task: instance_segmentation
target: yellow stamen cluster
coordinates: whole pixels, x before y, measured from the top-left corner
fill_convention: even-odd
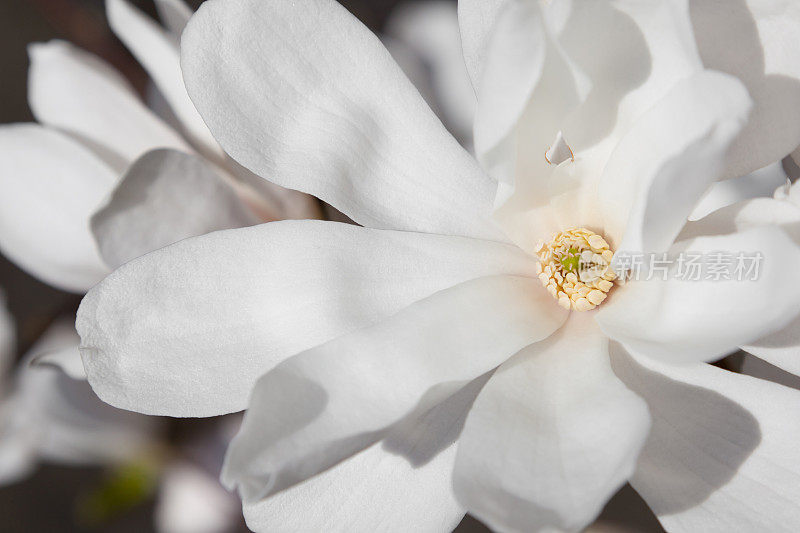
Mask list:
[[[593,309],[602,303],[613,286],[617,276],[610,267],[613,253],[608,244],[601,236],[583,227],[556,233],[548,243],[540,243],[536,249],[539,260],[536,269],[539,278],[543,285],[563,308],[579,311],[585,311]]]

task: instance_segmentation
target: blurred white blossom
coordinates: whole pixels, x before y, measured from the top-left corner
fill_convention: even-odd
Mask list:
[[[88,289],[124,260],[187,237],[264,220],[317,217],[320,210],[314,198],[281,188],[257,178],[228,158],[209,133],[185,92],[181,75],[176,27],[180,2],[161,0],[158,4],[172,6],[172,32],[157,25],[124,0],[107,1],[110,25],[150,74],[178,121],[179,129],[173,129],[146,107],[125,79],[103,60],[60,40],[30,45],[29,104],[39,124],[0,125],[0,249],[6,256],[37,277],[61,289],[80,293]],[[91,219],[103,207],[102,221]]]

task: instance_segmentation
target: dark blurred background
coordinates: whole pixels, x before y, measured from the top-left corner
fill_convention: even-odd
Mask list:
[[[139,91],[145,91],[147,75],[111,32],[106,22],[102,0],[0,0],[0,123],[26,122],[34,120],[27,105],[26,92],[28,60],[26,49],[28,43],[58,38],[70,41],[108,61],[127,77]],[[101,469],[44,465],[31,478],[6,488],[0,488],[0,532],[69,532],[92,531],[143,532],[153,530],[153,501],[149,500],[115,516],[101,525],[79,527],[76,520],[76,503],[102,485],[108,473]],[[5,291],[9,308],[16,322],[18,355],[22,355],[57,316],[76,311],[80,297],[56,290],[34,279],[0,256],[0,287]],[[600,522],[591,528],[597,532],[630,532],[661,531],[659,525],[632,489],[626,487],[608,506]],[[373,31],[380,31],[398,0],[340,0],[344,5]],[[478,522],[467,518],[458,529],[460,533],[486,531]],[[151,0],[130,0],[137,6],[155,17],[155,11]],[[195,9],[203,0],[187,0]],[[243,530],[241,522],[233,529]]]

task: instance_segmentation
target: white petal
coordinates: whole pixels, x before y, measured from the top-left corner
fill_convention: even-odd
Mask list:
[[[592,522],[606,503],[633,472],[638,453],[645,441],[650,423],[646,405],[613,374],[608,356],[608,340],[596,326],[590,314],[574,314],[555,335],[522,351],[497,370],[479,395],[468,416],[458,447],[454,478],[456,493],[469,512],[497,531],[579,531]]]
[[[228,158],[228,168],[234,178],[230,182],[236,189],[237,193],[250,208],[259,215],[263,222],[291,219],[323,219],[320,201],[314,197],[298,191],[284,188],[260,177]]]
[[[466,146],[471,146],[472,128],[476,103],[476,97],[465,67],[460,36],[456,3],[446,0],[433,0],[425,2],[404,2],[392,11],[383,32],[420,59],[421,64],[417,72],[422,79],[415,79],[400,61],[398,62],[426,99],[426,86],[432,93],[429,102],[432,108],[438,111],[448,129]],[[395,51],[388,47],[396,59]]]
[[[232,188],[201,158],[172,150],[157,150],[146,154],[131,166],[105,206],[92,217],[91,225],[101,253],[106,263],[113,269],[130,260],[183,239],[216,231],[254,225],[259,221],[241,201]]]
[[[193,13],[192,9],[188,6],[184,0],[155,0],[156,7],[160,18],[175,39],[179,40],[180,36]]]
[[[510,183],[545,180],[543,152],[557,131],[563,131],[576,153],[591,166],[586,178],[594,178],[601,172],[611,150],[640,115],[654,105],[677,82],[703,69],[692,40],[688,9],[682,3],[670,2],[642,5],[637,2],[614,2],[599,0],[577,4],[573,2],[516,2],[532,8],[538,3],[546,38],[523,58],[518,68],[509,68],[506,76],[520,76],[514,90],[531,97],[518,121],[516,132],[489,154],[482,153],[479,131],[486,129],[481,114],[476,120],[476,144],[479,156],[497,178]],[[482,15],[476,21],[491,28],[488,41],[511,41],[513,34],[503,28],[502,9],[520,9],[509,2],[499,3],[467,2],[480,5],[479,11],[495,9],[490,16]],[[521,51],[512,44],[510,53],[484,54],[484,68],[488,73],[494,60],[501,66]],[[520,75],[536,64],[541,53],[545,56],[542,72],[534,88],[526,86],[529,81]],[[516,99],[498,100],[496,108],[518,107]],[[490,124],[506,114],[487,111],[484,122]],[[500,140],[505,133],[503,128],[494,127],[492,139]],[[470,37],[464,34],[465,51],[469,52]],[[530,40],[537,32],[530,29],[525,33]],[[492,94],[504,93],[500,86]],[[462,21],[467,8],[462,6]],[[535,200],[529,200],[529,206],[537,204]],[[499,196],[501,203],[509,196]],[[515,176],[515,180],[508,179],[509,173]],[[493,76],[498,82],[505,78]]]
[[[787,177],[780,160],[749,174],[735,178],[713,183],[689,217],[690,221],[698,220],[719,209],[741,201],[759,197],[771,197],[775,190],[786,182]]]
[[[547,58],[551,65],[554,60],[547,55],[554,55],[547,37],[542,12],[537,2],[507,2],[493,16],[497,17],[491,32],[486,36],[485,57],[475,85],[478,101],[475,118],[475,142],[477,155],[483,160],[511,132],[523,112],[540,77],[552,76],[551,69],[545,71]],[[461,20],[467,19],[467,14],[484,8],[476,8],[469,3],[461,8]],[[570,99],[565,95],[558,95],[566,100]]]
[[[186,143],[172,130],[143,105],[126,81],[110,66],[98,58],[63,41],[51,41],[45,44],[34,44],[29,47],[31,66],[29,74],[29,104],[36,118],[41,123],[62,129],[84,141],[119,172],[145,151],[160,147],[187,149]]]
[[[800,314],[783,328],[752,343],[742,346],[743,350],[758,357],[779,368],[796,375],[800,375]]]
[[[106,0],[107,17],[111,28],[147,71],[169,104],[190,139],[208,156],[222,159],[224,155],[189,98],[183,80],[180,65],[180,50],[176,41],[164,30],[125,0]]]
[[[680,367],[631,358],[617,351],[613,358],[614,369],[623,381],[647,401],[653,417],[653,426],[631,483],[647,502],[668,531],[683,532],[714,531],[796,531],[800,525],[800,478],[797,441],[800,436],[800,392],[782,386],[726,371],[710,365],[698,364]]]
[[[744,88],[738,80],[726,75],[709,71],[704,71],[676,85],[663,100],[645,114],[630,130],[611,155],[600,181],[599,197],[605,220],[605,235],[618,251],[639,252],[661,252],[668,248],[708,186],[721,175],[728,146],[744,125],[751,103]]]
[[[365,226],[502,239],[490,215],[495,186],[444,128],[378,40],[334,0],[297,0],[289,6],[282,0],[231,0],[206,2],[189,23],[182,39],[182,64],[189,93],[217,139],[237,161],[259,175],[278,184],[315,195]]]
[[[48,283],[64,290],[83,292],[100,280],[107,272],[90,233],[89,218],[115,184],[116,174],[87,149],[67,136],[34,124],[17,124],[0,127],[0,247],[5,255],[30,273]]]
[[[219,232],[181,242],[124,265],[85,297],[77,320],[88,377],[98,395],[110,404],[147,413],[177,416],[207,416],[242,410],[253,385],[259,376],[289,356],[381,319],[428,295],[471,278],[496,274],[534,275],[532,260],[513,246],[461,238],[367,229],[339,223],[303,221],[284,221],[243,229]]]
[[[436,404],[463,382],[469,381],[490,370],[527,345],[546,337],[562,324],[566,314],[542,288],[537,279],[504,276],[475,279],[437,293],[408,307],[378,324],[338,338],[289,359],[262,377],[255,386],[241,431],[231,444],[223,470],[223,482],[230,487],[237,486],[244,500],[250,501],[278,492],[328,468],[380,440],[387,428],[421,406]]]
[[[507,0],[459,0],[458,5],[458,13],[465,64],[473,84],[477,88],[480,83],[481,75],[485,67],[487,50],[492,35],[491,31],[495,25],[498,17],[507,4]]]
[[[66,375],[75,380],[87,380],[86,374],[77,344],[72,344],[65,348],[46,352],[34,355],[30,362],[31,366],[49,366],[63,371]]]
[[[791,282],[800,263],[800,249],[781,229],[774,227],[761,227],[730,235],[698,238],[680,243],[671,249],[672,264],[665,281],[662,273],[656,273],[651,280],[643,275],[641,279],[617,288],[597,312],[598,323],[609,336],[643,354],[675,363],[712,360],[745,344],[781,329],[795,316],[800,295],[800,285]],[[730,254],[730,266],[727,276],[718,280],[706,267],[695,281],[690,273],[682,279],[677,270],[679,266],[678,255],[682,252],[702,254],[703,262],[712,263],[717,252]],[[735,272],[739,254],[749,257],[760,254],[757,279],[743,269],[740,275]],[[747,262],[742,266],[749,267],[751,263]]]
[[[790,201],[786,200],[775,200],[771,198],[759,198],[743,201],[724,207],[697,221],[689,223],[682,232],[678,239],[687,239],[707,235],[727,235],[751,228],[769,225],[776,225],[783,228],[796,245],[800,247],[800,208]],[[800,316],[779,330],[741,347],[746,351],[761,358],[789,372],[800,374]],[[789,310],[789,316],[796,316],[797,310]],[[737,180],[733,179],[719,183],[723,185]]]
[[[177,463],[169,466],[161,475],[158,498],[155,514],[156,530],[160,533],[224,533],[230,531],[238,521],[238,507],[235,497],[225,491],[218,481],[196,466],[186,463]]]
[[[465,511],[456,501],[452,488],[452,473],[457,439],[469,408],[487,378],[483,377],[475,381],[432,409],[395,426],[387,437],[329,469],[297,485],[263,500],[244,504],[244,513],[249,527],[255,531],[369,531],[403,529],[409,531],[452,531],[463,517]]]
[[[800,222],[800,207],[789,201],[765,197],[742,201],[719,209],[697,221],[689,222],[683,229],[678,237],[679,241],[695,238],[699,236],[726,235],[753,228],[773,225],[782,227],[795,242],[800,246],[800,232],[797,227]]]
[[[23,360],[13,393],[8,400],[10,407],[3,429],[5,442],[24,440],[29,448],[28,453],[35,457],[68,464],[101,464],[125,460],[143,452],[150,442],[159,425],[159,420],[112,408],[100,401],[94,394],[86,381],[71,379],[62,370],[28,364],[34,354],[77,349],[78,338],[70,321],[60,321],[51,326]]]
[[[746,375],[780,384],[789,387],[800,390],[800,377],[796,374],[790,373],[775,365],[768,363],[765,359],[746,352],[741,352],[742,360],[739,372]]]
[[[797,61],[800,51],[800,6],[794,0],[738,0],[734,2],[691,2],[691,16],[698,48],[704,65],[709,68],[732,74],[744,83],[755,104],[753,112],[745,129],[741,132],[729,153],[725,177],[734,177],[746,174],[784,157],[800,145],[800,66]]]

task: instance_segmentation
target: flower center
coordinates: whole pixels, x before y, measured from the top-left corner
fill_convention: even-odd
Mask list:
[[[556,233],[549,242],[539,244],[535,250],[539,259],[536,268],[537,274],[543,285],[563,308],[579,311],[592,310],[603,302],[614,285],[616,275],[610,266],[613,256],[613,252],[603,237],[585,228],[576,228]]]

